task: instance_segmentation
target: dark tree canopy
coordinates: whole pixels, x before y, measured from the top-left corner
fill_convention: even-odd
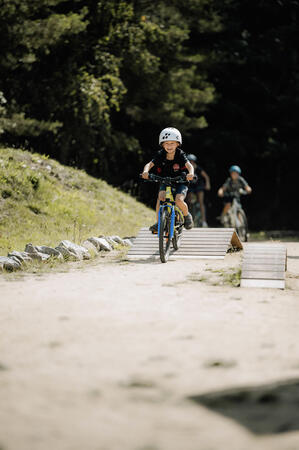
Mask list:
[[[227,168],[233,163],[239,164],[253,188],[253,196],[245,203],[252,228],[283,228],[298,229],[299,212],[292,209],[298,142],[298,43],[299,2],[294,0],[267,0],[260,2],[244,0],[162,0],[155,2],[144,0],[72,0],[0,0],[0,136],[4,144],[19,146],[48,154],[64,163],[75,165],[122,187],[137,175],[156,149],[159,131],[166,126],[175,126],[182,131],[186,151],[196,153],[211,178],[213,189],[208,199],[210,219],[219,214],[221,203],[216,197],[216,190],[227,176]]]

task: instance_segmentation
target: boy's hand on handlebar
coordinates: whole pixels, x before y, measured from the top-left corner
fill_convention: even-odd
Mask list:
[[[189,181],[193,180],[194,176],[193,174],[188,173],[186,177],[187,180]]]
[[[141,175],[143,179],[149,179],[149,173],[147,172],[143,172]]]

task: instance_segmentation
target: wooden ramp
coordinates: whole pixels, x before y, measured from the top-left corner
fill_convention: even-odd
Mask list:
[[[267,287],[285,289],[285,273],[286,269],[287,253],[285,245],[281,244],[263,243],[248,243],[244,245],[244,252],[242,266],[241,283],[241,287]]]
[[[183,230],[181,245],[178,251],[171,250],[169,259],[203,259],[208,258],[213,259],[223,259],[228,249],[232,246],[236,248],[242,248],[242,244],[233,228],[193,228],[192,230]],[[134,243],[127,255],[128,259],[144,259],[159,258],[159,245],[158,236],[153,234],[146,228],[142,228],[134,241]]]

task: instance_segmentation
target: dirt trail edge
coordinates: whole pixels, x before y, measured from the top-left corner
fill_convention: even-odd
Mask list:
[[[228,254],[223,261],[171,261],[166,264],[155,262],[102,263],[66,273],[54,273],[42,276],[25,276],[24,280],[9,281],[0,276],[0,450],[174,450],[299,450],[299,329],[298,324],[299,302],[299,243],[288,243],[287,290],[237,288],[222,283],[224,273],[240,266],[240,254]]]

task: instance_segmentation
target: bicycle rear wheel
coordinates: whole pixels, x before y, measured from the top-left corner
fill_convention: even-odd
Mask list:
[[[163,208],[160,218],[159,242],[159,251],[161,262],[166,263],[168,260],[170,251],[170,247],[171,241],[169,237],[170,235],[170,217],[168,213]]]
[[[181,242],[182,232],[180,231],[175,230],[174,233],[174,235],[172,241],[174,250],[177,251],[179,249]]]
[[[247,219],[245,213],[243,209],[239,209],[237,213],[238,218],[238,222],[237,231],[239,237],[242,241],[247,242],[248,238],[248,228]]]

